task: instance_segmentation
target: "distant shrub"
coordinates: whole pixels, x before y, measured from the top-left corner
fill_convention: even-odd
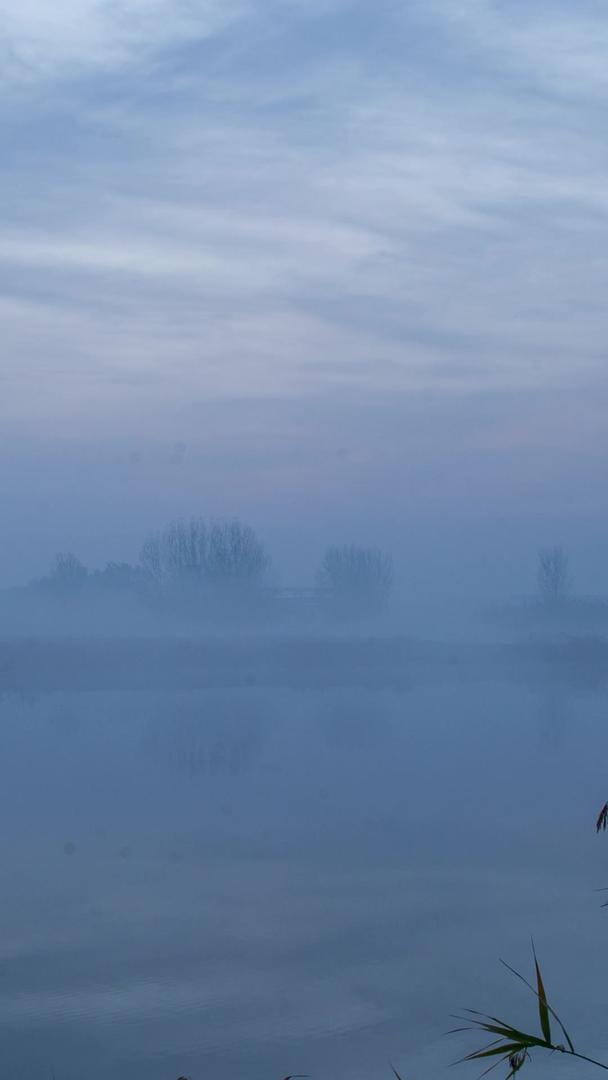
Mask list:
[[[65,595],[73,595],[81,591],[88,579],[88,569],[72,552],[58,553],[55,557],[48,576],[42,581],[55,592]]]
[[[375,547],[365,548],[351,545],[333,546],[327,549],[317,573],[317,585],[326,592],[331,607],[338,615],[349,617],[363,616],[377,614],[387,607],[393,582],[393,567],[391,557]]]
[[[143,576],[141,568],[133,566],[125,562],[108,562],[103,569],[95,571],[89,575],[89,583],[100,592],[109,592],[117,594],[125,594],[135,592],[141,587]]]

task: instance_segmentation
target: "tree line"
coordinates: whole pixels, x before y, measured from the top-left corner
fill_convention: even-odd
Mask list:
[[[341,618],[354,619],[382,614],[388,609],[394,582],[393,560],[389,554],[377,547],[366,547],[351,543],[327,546],[314,575],[314,588],[306,590],[282,590],[269,584],[271,561],[265,546],[252,526],[237,520],[208,522],[200,516],[176,520],[149,535],[143,543],[136,563],[110,561],[101,569],[90,570],[73,552],[61,552],[56,555],[47,574],[31,583],[30,588],[54,598],[70,599],[81,596],[121,595],[161,606],[179,608],[212,615],[234,611],[267,609],[287,593],[292,601],[305,594],[319,609]],[[560,546],[539,551],[537,567],[537,597],[546,608],[560,608],[569,597],[571,586],[568,557]]]
[[[238,520],[208,522],[201,517],[195,516],[187,520],[177,520],[148,536],[142,545],[137,563],[108,562],[103,569],[89,570],[73,552],[63,552],[56,555],[48,574],[32,583],[32,587],[50,596],[63,599],[104,594],[121,594],[161,605],[212,614],[268,608],[282,591],[269,585],[270,558],[264,544],[251,526]],[[308,593],[319,607],[336,616],[351,618],[378,615],[387,609],[393,585],[393,565],[391,556],[377,547],[363,547],[352,543],[328,546],[316,570],[314,589]]]

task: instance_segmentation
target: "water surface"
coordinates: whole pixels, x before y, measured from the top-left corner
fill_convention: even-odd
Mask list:
[[[444,1037],[452,1011],[464,1005],[491,1009],[522,1023],[534,1015],[533,1001],[497,964],[499,955],[522,967],[529,964],[529,937],[534,933],[549,989],[589,1053],[608,1055],[604,1020],[608,996],[608,915],[595,888],[608,884],[608,839],[593,834],[593,816],[608,794],[606,690],[481,676],[475,680],[443,679],[397,689],[276,690],[252,686],[234,690],[60,693],[35,697],[4,697],[0,707],[0,784],[2,884],[0,931],[0,1052],[6,1077],[174,1080],[178,1076],[271,1080],[295,1071],[338,1080],[389,1076],[390,1060],[409,1078],[445,1076],[448,1062],[473,1045]],[[538,1075],[580,1075],[561,1060],[536,1069]],[[470,1066],[453,1075],[478,1075]]]

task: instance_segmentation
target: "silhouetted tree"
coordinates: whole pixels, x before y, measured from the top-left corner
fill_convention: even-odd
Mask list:
[[[352,544],[328,547],[317,574],[318,585],[327,591],[332,606],[340,614],[349,616],[377,614],[387,606],[393,582],[393,569],[391,557],[377,548],[363,548]]]
[[[161,587],[178,588],[185,596],[203,587],[208,593],[222,591],[232,585],[232,595],[237,596],[259,584],[269,564],[269,559],[262,544],[252,528],[237,521],[215,523],[208,527],[202,518],[193,518],[187,522],[173,522],[165,530],[150,537],[143,546],[140,557],[141,566],[149,580]]]
[[[269,559],[262,544],[252,528],[237,521],[223,523],[215,523],[209,531],[206,572],[209,582],[217,585],[234,584],[251,586],[257,584],[263,576],[269,565]]]
[[[539,554],[537,576],[539,592],[544,603],[554,604],[563,600],[567,594],[569,588],[568,557],[560,546],[541,550]]]
[[[46,581],[54,590],[65,595],[75,594],[81,590],[87,581],[88,575],[87,567],[72,552],[58,553],[55,557],[49,574]]]
[[[161,532],[152,535],[145,541],[140,554],[140,562],[145,574],[159,586],[178,586],[192,588],[201,584],[206,575],[208,540],[207,526],[201,518],[194,517],[188,521],[174,521]]]

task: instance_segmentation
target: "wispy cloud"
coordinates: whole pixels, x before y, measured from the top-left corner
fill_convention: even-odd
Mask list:
[[[595,98],[600,104],[608,85],[608,75],[605,59],[608,42],[608,24],[605,7],[596,0],[585,0],[573,5],[564,0],[547,0],[533,5],[518,1],[507,5],[499,0],[460,0],[450,5],[432,0],[429,6],[438,21],[444,23],[454,34],[461,46],[483,50],[490,64],[511,72],[527,87],[542,86],[561,99]]]
[[[369,5],[361,0],[115,0],[67,0],[53,10],[41,0],[25,0],[19,5],[0,4],[5,169],[0,173],[3,364],[0,412],[4,423],[42,438],[59,428],[84,444],[89,437],[145,442],[161,431],[165,446],[188,442],[185,477],[197,435],[197,406],[246,400],[255,411],[270,402],[358,402],[380,416],[385,399],[460,402],[469,395],[503,394],[515,417],[517,396],[587,386],[599,401],[605,363],[605,260],[608,220],[602,114],[608,15],[598,2],[524,4],[482,0]],[[229,454],[241,453],[247,437],[241,416]],[[285,424],[284,471],[290,467],[290,422]],[[359,455],[384,461],[379,441]],[[531,434],[539,415],[532,411],[523,420]],[[525,441],[516,422],[500,428]],[[568,397],[556,394],[554,408],[566,411]],[[334,450],[351,444],[337,432]],[[418,428],[420,455],[429,453]]]
[[[222,30],[246,10],[247,0],[117,0],[64,0],[58,5],[50,5],[43,0],[24,0],[18,4],[2,4],[2,76],[4,81],[62,78],[105,68],[115,69],[134,62],[161,48],[181,42],[204,39]]]

